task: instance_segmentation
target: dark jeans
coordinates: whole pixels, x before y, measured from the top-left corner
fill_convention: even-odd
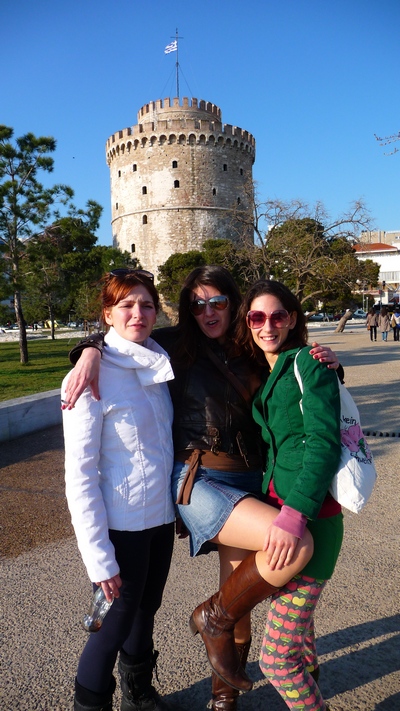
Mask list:
[[[120,575],[123,582],[120,592],[120,597],[115,599],[99,631],[91,634],[81,656],[78,667],[77,680],[84,687],[98,693],[105,693],[109,688],[111,677],[118,653],[122,647],[127,654],[139,658],[152,648],[154,617],[161,604],[163,592],[169,571],[174,541],[174,523],[142,531],[109,531],[110,539],[115,548],[116,558],[120,567]]]
[[[397,326],[393,328],[394,341],[399,341],[399,334],[400,330]]]
[[[377,326],[370,326],[370,337],[371,341],[374,340],[376,341],[377,339]]]

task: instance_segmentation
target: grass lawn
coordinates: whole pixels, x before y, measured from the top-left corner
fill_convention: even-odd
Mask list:
[[[19,347],[18,342],[10,342],[0,343],[0,401],[16,398],[58,388],[61,386],[62,379],[71,368],[67,354],[74,344],[78,342],[80,338],[67,338],[65,339],[28,341],[28,347],[29,361],[27,365],[20,364]]]

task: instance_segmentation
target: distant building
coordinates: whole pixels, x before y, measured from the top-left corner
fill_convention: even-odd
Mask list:
[[[113,246],[134,254],[143,267],[157,274],[158,267],[173,253],[200,249],[205,240],[215,238],[237,239],[236,226],[232,222],[232,207],[248,212],[252,207],[246,189],[252,180],[252,168],[255,158],[255,139],[248,131],[222,122],[221,109],[214,104],[196,99],[155,100],[138,110],[138,124],[114,133],[106,142],[106,158],[110,169]],[[252,240],[254,235],[250,229],[245,236]]]
[[[379,242],[371,242],[361,241],[354,246],[357,257],[361,260],[370,259],[379,264],[380,268],[378,280],[379,282],[379,289],[370,293],[374,296],[376,301],[381,301],[386,304],[393,299],[393,295],[400,285],[400,232],[384,233],[383,234],[399,235],[399,243],[389,244],[383,241]]]
[[[379,243],[388,244],[390,245],[396,243],[400,244],[400,230],[388,231],[378,230],[374,231],[362,231],[359,239],[361,243],[372,244]]]

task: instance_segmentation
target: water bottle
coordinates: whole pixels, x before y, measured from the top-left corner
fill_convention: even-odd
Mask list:
[[[84,615],[82,624],[84,629],[89,632],[96,632],[101,628],[103,621],[113,602],[114,597],[109,603],[107,600],[101,586],[96,591],[93,596],[88,613]]]

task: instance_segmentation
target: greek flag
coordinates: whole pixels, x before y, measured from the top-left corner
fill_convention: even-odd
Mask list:
[[[165,47],[164,53],[167,54],[172,52],[177,51],[177,40],[175,40],[169,44]]]

